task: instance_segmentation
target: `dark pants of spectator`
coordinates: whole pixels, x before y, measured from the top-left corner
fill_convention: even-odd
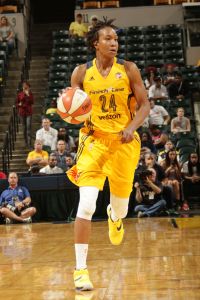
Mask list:
[[[166,207],[166,201],[163,199],[160,200],[154,204],[152,205],[146,205],[140,204],[142,205],[137,205],[135,208],[135,212],[139,213],[138,212],[140,211],[143,212],[143,216],[151,216],[155,215]]]
[[[163,191],[162,193],[163,197],[166,202],[167,209],[171,209],[173,208],[175,204],[173,190],[171,186],[167,185],[166,185],[164,186],[163,187]]]
[[[32,116],[20,116],[20,120],[23,127],[23,131],[25,142],[28,146],[31,146],[31,128],[32,120]]]
[[[200,197],[199,194],[200,196],[200,182],[198,182],[194,183],[189,180],[185,179],[183,182],[183,190],[184,200],[189,201],[187,200],[191,197]]]

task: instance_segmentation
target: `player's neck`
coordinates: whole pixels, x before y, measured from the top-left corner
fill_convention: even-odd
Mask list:
[[[112,67],[114,62],[114,58],[112,59],[105,57],[103,57],[99,55],[97,55],[96,60],[96,65],[98,69],[99,69],[99,68],[104,70]]]
[[[103,77],[107,77],[108,75],[109,74],[114,62],[114,57],[113,59],[97,56],[96,59],[96,66],[99,72]]]

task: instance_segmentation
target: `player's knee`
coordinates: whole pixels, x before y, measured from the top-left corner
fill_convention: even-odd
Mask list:
[[[96,209],[96,202],[98,195],[99,190],[95,187],[81,187],[80,190],[80,198],[78,210],[77,215],[77,217],[82,218],[87,220],[91,220],[94,213]]]
[[[96,203],[91,203],[89,206],[88,203],[86,203],[80,202],[79,205],[77,215],[77,217],[88,220],[91,220],[96,208]]]
[[[129,198],[124,198],[118,197],[112,194],[111,193],[111,198],[110,203],[111,201],[111,206],[114,212],[117,217],[123,219],[121,218],[125,218],[128,212],[128,208]]]

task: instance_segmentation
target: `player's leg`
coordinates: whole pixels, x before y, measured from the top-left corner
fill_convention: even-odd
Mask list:
[[[96,208],[96,203],[98,196],[99,190],[97,187],[89,186],[84,187],[80,187],[79,192],[80,190],[80,198],[78,210],[75,222],[74,232],[75,234],[75,245],[76,265],[76,269],[74,272],[74,282],[76,289],[81,290],[92,290],[93,286],[89,278],[87,267],[87,260],[88,246],[91,229],[91,220]]]
[[[135,170],[137,166],[139,160],[140,154],[140,141],[136,132],[135,134],[135,139],[130,143],[126,144],[122,144],[117,149],[111,162],[112,170],[109,177],[110,190],[111,194],[110,200],[110,204],[107,209],[108,217],[109,232],[109,236],[110,240],[113,245],[118,245],[123,241],[124,230],[123,226],[122,219],[126,217],[128,210],[129,199],[132,189]]]
[[[129,198],[125,198],[119,197],[116,196],[111,193],[110,198],[110,203],[107,208],[108,219],[109,229],[109,236],[110,240],[113,245],[117,245],[121,244],[124,235],[124,231],[122,219],[126,217],[128,210],[128,208]]]

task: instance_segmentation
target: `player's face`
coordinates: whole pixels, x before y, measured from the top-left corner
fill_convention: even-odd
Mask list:
[[[114,29],[110,27],[108,27],[101,29],[99,32],[99,37],[98,41],[95,42],[95,46],[96,50],[104,56],[106,56],[113,57],[117,55],[118,47],[118,37]]]

